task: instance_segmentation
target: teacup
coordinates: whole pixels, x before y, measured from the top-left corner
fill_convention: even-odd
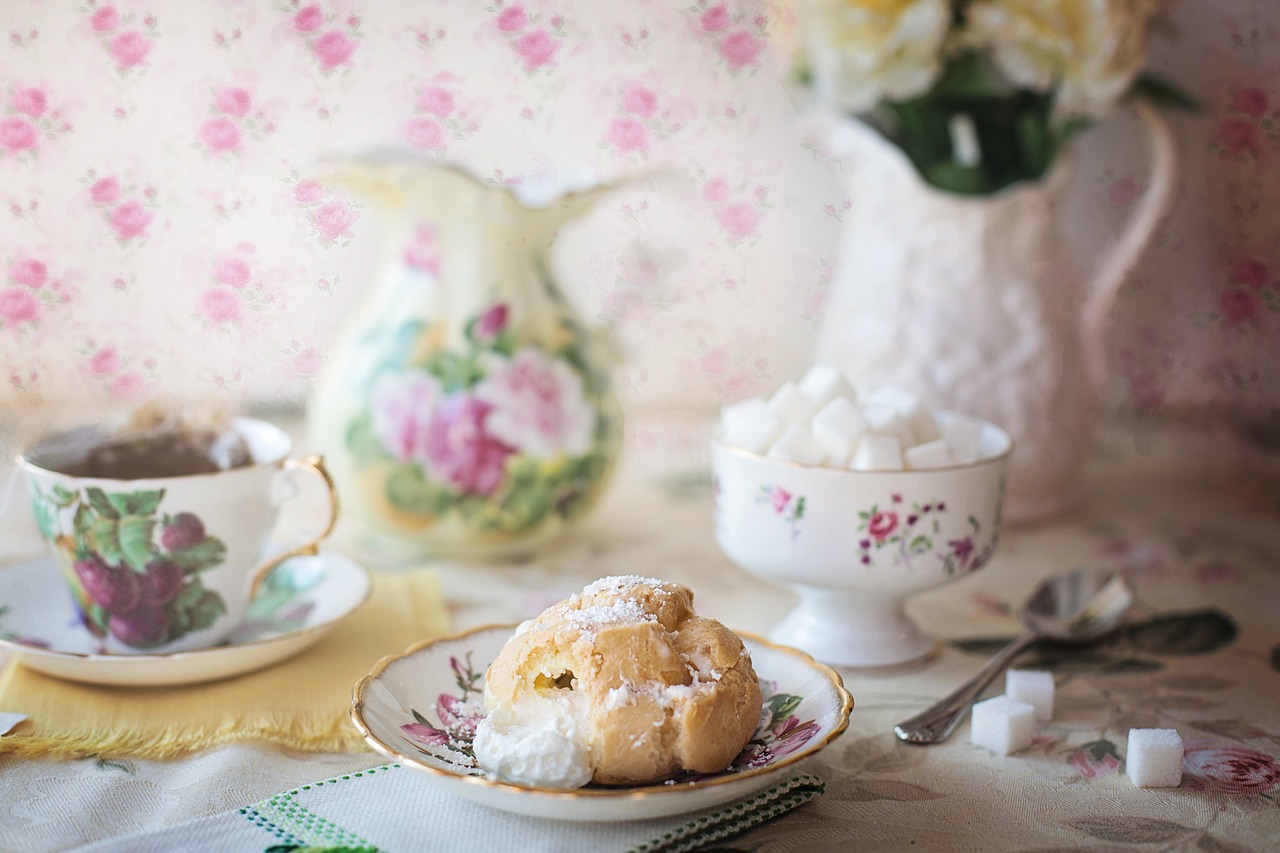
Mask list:
[[[20,456],[18,462],[25,472],[37,524],[71,590],[85,626],[101,640],[103,653],[166,653],[211,647],[224,641],[240,623],[260,584],[278,564],[291,557],[314,554],[337,520],[338,502],[332,481],[320,456],[290,458],[291,440],[281,428],[261,420],[234,419],[229,430],[248,452],[244,464],[210,472],[121,478],[83,475],[83,461],[89,450],[107,441],[104,430],[84,429],[41,441]],[[279,510],[288,495],[282,479],[302,470],[320,478],[327,493],[328,517],[321,532],[298,544],[268,555]]]

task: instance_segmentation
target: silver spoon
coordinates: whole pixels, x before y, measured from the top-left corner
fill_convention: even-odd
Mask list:
[[[1133,593],[1122,577],[1113,573],[1078,569],[1045,580],[1025,603],[1021,615],[1028,630],[1007,645],[973,676],[950,694],[921,713],[896,725],[894,731],[898,738],[912,744],[938,743],[949,737],[986,686],[1020,653],[1033,643],[1045,638],[1068,643],[1088,643],[1099,639],[1118,628],[1123,622],[1133,602]]]

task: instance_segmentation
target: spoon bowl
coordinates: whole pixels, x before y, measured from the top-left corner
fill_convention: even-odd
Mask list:
[[[1085,644],[1099,640],[1121,627],[1134,601],[1132,590],[1121,576],[1114,573],[1077,569],[1047,579],[1040,584],[1022,608],[1021,617],[1028,630],[1008,644],[971,678],[945,697],[919,714],[894,726],[895,735],[903,741],[914,744],[928,744],[942,742],[950,736],[986,686],[1024,650],[1041,639],[1050,639],[1058,643]]]

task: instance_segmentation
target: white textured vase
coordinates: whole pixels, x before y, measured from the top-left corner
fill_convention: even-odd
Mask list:
[[[1102,336],[1118,289],[1150,238],[1169,200],[1175,166],[1172,138],[1165,123],[1151,107],[1138,107],[1152,141],[1151,185],[1122,237],[1101,260],[1072,258],[1062,235],[1062,195],[1074,172],[1070,157],[1061,158],[1044,181],[1020,184],[990,196],[959,196],[926,185],[902,152],[870,127],[851,121],[840,125],[832,145],[844,164],[853,203],[842,232],[835,277],[816,341],[815,359],[839,366],[859,383],[891,383],[914,391],[932,405],[981,416],[1002,426],[1014,438],[1004,516],[1011,522],[1042,518],[1070,506],[1081,494],[1083,460],[1095,428],[1097,404],[1107,374]],[[1092,279],[1081,287],[1083,269],[1093,268]]]

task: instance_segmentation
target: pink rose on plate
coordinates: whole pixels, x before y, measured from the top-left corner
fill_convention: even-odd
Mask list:
[[[419,106],[425,112],[441,117],[445,117],[451,114],[455,105],[454,97],[448,90],[437,86],[430,86],[422,92],[419,99]]]
[[[728,28],[732,23],[731,18],[724,4],[720,4],[704,11],[699,20],[702,30],[706,32],[717,32]]]
[[[371,427],[381,446],[398,461],[426,460],[427,430],[432,414],[442,397],[440,385],[433,377],[425,373],[384,374],[375,384],[370,395]]]
[[[100,32],[108,32],[114,30],[120,23],[120,18],[116,9],[112,6],[105,6],[94,11],[90,18],[90,24],[93,30]]]
[[[221,283],[236,288],[243,288],[252,281],[252,271],[249,265],[244,259],[233,256],[225,256],[217,259],[214,263],[214,277]]]
[[[764,42],[745,29],[741,29],[721,39],[719,46],[720,51],[728,66],[733,69],[740,69],[746,66],[755,64],[756,58],[764,48]]]
[[[410,238],[406,243],[402,255],[402,260],[408,266],[435,276],[439,275],[441,267],[441,259],[436,244],[436,229],[428,222],[417,222]]]
[[[539,29],[521,36],[515,43],[515,50],[522,60],[527,71],[531,71],[550,64],[560,48],[560,44],[545,30]]]
[[[605,141],[623,153],[648,150],[650,144],[649,130],[644,124],[633,118],[627,117],[620,117],[612,120],[605,134]]]
[[[416,117],[405,122],[403,129],[405,139],[416,148],[424,150],[438,150],[444,148],[448,141],[448,134],[444,127],[436,120],[424,117]]]
[[[434,410],[428,427],[426,444],[428,468],[434,476],[461,492],[489,496],[504,483],[506,460],[514,451],[488,429],[490,406],[486,402],[464,393],[455,393],[445,398]]]
[[[291,366],[298,376],[309,377],[319,373],[324,363],[324,359],[320,350],[315,347],[305,347],[297,353],[291,361]]]
[[[741,240],[750,237],[758,236],[757,228],[762,218],[759,210],[748,202],[742,201],[724,206],[719,212],[717,217],[721,226],[732,239]]]
[[[354,237],[351,227],[359,217],[357,212],[348,204],[344,201],[335,199],[325,203],[316,208],[312,217],[313,224],[318,235],[325,241],[333,241],[343,237]]]
[[[37,146],[37,131],[34,125],[25,119],[18,117],[7,117],[0,120],[0,148],[9,153],[14,153],[24,150],[34,150]]]
[[[25,322],[34,322],[39,317],[39,304],[37,299],[28,289],[11,287],[0,289],[0,317],[9,323],[14,324]]]
[[[582,455],[590,450],[596,422],[596,413],[585,397],[582,377],[564,361],[535,348],[527,347],[520,350],[509,360],[495,355],[488,364],[488,374],[474,389],[477,398],[492,407],[487,423],[489,431],[498,439],[521,452],[538,459],[551,459],[561,455]]]
[[[48,107],[46,94],[42,89],[31,87],[17,89],[12,95],[11,104],[14,110],[32,117],[40,117]]]
[[[110,225],[121,240],[147,236],[147,229],[153,220],[155,216],[136,200],[130,200],[122,203],[112,210],[110,217]]]
[[[199,139],[210,150],[216,152],[229,152],[237,150],[243,146],[243,134],[239,125],[225,116],[215,116],[204,121],[199,128]]]
[[[119,371],[121,364],[117,350],[113,347],[105,347],[95,352],[91,357],[89,363],[90,372],[101,375],[110,375]]]
[[[47,280],[47,267],[42,261],[31,258],[26,258],[15,261],[11,269],[11,275],[15,282],[33,288],[40,288]]]
[[[325,187],[317,181],[308,179],[297,182],[295,186],[293,192],[294,199],[300,204],[305,205],[309,205],[319,201],[325,196]]]
[[[118,67],[122,70],[145,64],[146,58],[152,48],[152,44],[139,30],[129,30],[115,36],[110,43],[110,53],[117,63]]]
[[[251,108],[251,95],[246,89],[237,87],[223,87],[216,92],[214,103],[216,108],[222,112],[235,117],[245,117]]]
[[[522,6],[518,4],[503,9],[496,18],[496,27],[503,32],[517,32],[527,27],[528,19]]]
[[[1266,263],[1254,257],[1242,257],[1231,265],[1229,276],[1235,282],[1257,290],[1265,286],[1270,278],[1270,270]]]
[[[320,28],[325,22],[325,15],[318,4],[312,4],[301,9],[294,15],[293,22],[294,28],[300,32],[312,32]]]
[[[109,176],[100,179],[93,184],[90,189],[90,195],[94,202],[107,204],[115,202],[120,196],[121,192],[117,179],[113,176]]]
[[[1192,778],[1190,786],[1201,791],[1205,789],[1234,794],[1263,794],[1280,785],[1280,764],[1270,755],[1249,748],[1238,746],[1217,747],[1207,743],[1194,741],[1187,744],[1182,761],[1183,773]]]
[[[645,87],[635,84],[630,84],[624,89],[622,103],[625,110],[641,117],[649,117],[655,114],[657,110],[657,98],[653,91]]]
[[[197,313],[204,317],[216,326],[232,322],[239,321],[241,314],[241,305],[239,297],[235,293],[219,288],[208,288],[200,295],[197,305]]]
[[[357,47],[357,42],[350,38],[340,30],[330,30],[316,38],[311,47],[325,70],[332,70],[341,65],[350,65],[349,61]]]

